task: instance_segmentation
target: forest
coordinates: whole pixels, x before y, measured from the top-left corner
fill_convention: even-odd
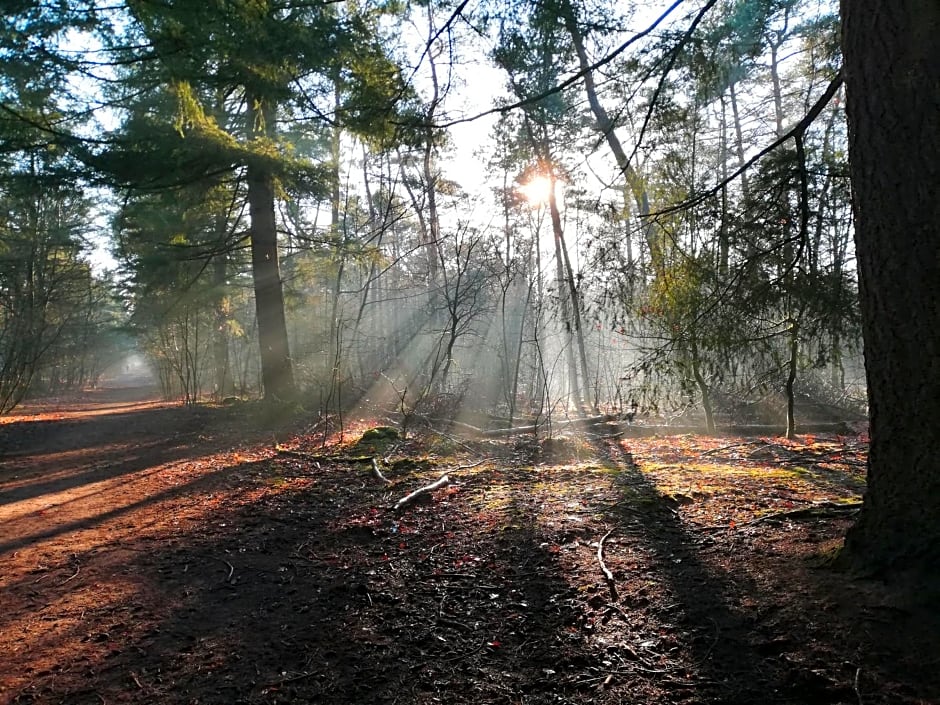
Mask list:
[[[0,555],[3,559],[0,703],[195,703],[940,703],[940,429],[940,166],[940,6],[929,0],[679,0],[649,3],[606,0],[116,0],[7,0],[0,28]]]

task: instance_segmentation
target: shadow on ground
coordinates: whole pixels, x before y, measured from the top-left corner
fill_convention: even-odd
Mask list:
[[[454,484],[399,514],[388,509],[394,500],[444,471],[402,471],[389,488],[360,466],[286,456],[209,463],[196,475],[169,475],[149,493],[104,510],[79,527],[29,537],[31,568],[20,561],[16,577],[3,585],[7,674],[0,677],[0,703],[94,703],[139,702],[261,705],[279,703],[559,703],[729,705],[772,703],[811,705],[926,703],[939,697],[936,651],[912,656],[902,641],[930,646],[931,621],[853,586],[839,575],[813,573],[805,559],[821,541],[837,538],[845,524],[777,526],[713,533],[690,527],[617,441],[597,444],[598,463],[589,467],[526,464],[509,458],[453,472]],[[605,535],[602,557],[614,575],[616,600],[599,569],[598,542]],[[15,537],[0,559],[16,561]],[[111,534],[116,517],[127,523],[120,534]]]

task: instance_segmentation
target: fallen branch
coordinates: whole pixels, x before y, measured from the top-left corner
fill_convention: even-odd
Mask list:
[[[495,438],[527,433],[535,433],[547,429],[557,430],[578,425],[591,426],[618,420],[622,418],[608,413],[589,417],[567,419],[563,421],[551,421],[547,418],[537,423],[506,428],[484,429],[457,420],[429,419],[430,422],[450,424],[454,429],[459,429],[484,438]]]
[[[768,521],[777,521],[790,519],[832,517],[841,517],[856,513],[862,507],[862,501],[847,503],[821,502],[809,506],[765,515],[739,525],[740,526],[751,526]]]
[[[402,498],[394,505],[393,510],[398,511],[408,506],[421,497],[450,484],[450,478],[446,474],[434,482],[418,489]]]
[[[224,559],[219,558],[219,560],[225,564],[228,567],[229,571],[227,576],[225,582],[232,583],[232,579],[234,574],[235,568],[231,563]]]
[[[599,564],[608,586],[611,597],[611,602],[618,602],[618,596],[614,577],[604,561],[603,554],[604,543],[614,530],[611,529],[600,539],[596,556]]]
[[[720,453],[737,448],[747,447],[753,445],[759,445],[768,446],[769,444],[765,441],[759,438],[758,440],[735,443],[711,449],[702,453],[701,456],[703,457]]]
[[[484,458],[476,462],[464,465],[457,466],[452,472],[463,470],[470,469],[477,467],[489,461],[489,458]]]
[[[373,471],[373,475],[382,482],[386,484],[392,484],[392,482],[384,476],[379,467],[377,462],[374,457],[370,459]]]
[[[471,452],[475,452],[473,448],[457,438],[456,436],[446,433],[429,425],[430,431],[435,434],[458,445]]]
[[[64,585],[74,579],[79,575],[81,566],[77,566],[76,569],[75,573],[68,578],[61,582],[59,585]]]
[[[753,526],[764,522],[791,519],[841,517],[849,516],[857,512],[862,507],[862,501],[846,503],[823,502],[804,507],[768,514],[746,522],[705,525],[690,524],[690,528],[700,532],[729,531],[744,527]]]
[[[373,456],[352,456],[330,455],[319,455],[306,453],[278,447],[275,451],[280,455],[299,458],[311,462],[319,464],[320,461],[325,461],[354,464],[361,463],[369,463],[372,468],[372,473],[374,477],[385,484],[392,484],[392,481],[385,477],[381,470],[375,457]]]
[[[278,455],[289,457],[293,457],[313,462],[327,461],[347,463],[367,463],[373,461],[374,457],[370,455],[360,456],[349,456],[325,454],[312,454],[276,446],[275,450]]]
[[[578,425],[591,426],[618,420],[617,415],[603,414],[590,417],[569,419],[555,422],[546,420],[540,423],[510,428],[486,430],[480,430],[481,435],[488,438],[508,436],[525,433],[534,433],[547,428],[557,430]]]

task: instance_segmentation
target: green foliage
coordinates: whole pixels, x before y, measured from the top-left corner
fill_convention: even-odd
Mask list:
[[[58,177],[42,175],[38,158],[22,155],[19,161],[28,160],[29,166],[0,176],[0,343],[0,413],[7,411],[37,388],[77,387],[93,381],[101,368],[100,358],[91,359],[106,350],[106,344],[97,338],[114,322],[102,311],[109,292],[94,278],[87,263],[82,260],[88,207],[83,194],[77,186]]]

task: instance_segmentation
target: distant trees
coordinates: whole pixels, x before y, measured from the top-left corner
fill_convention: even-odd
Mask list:
[[[796,430],[795,402],[810,383],[841,395],[857,342],[841,109],[835,104],[820,111],[815,124],[790,132],[834,78],[838,61],[833,16],[825,7],[793,0],[680,3],[640,25],[631,5],[558,0],[532,5],[492,0],[472,10],[464,3],[444,1],[411,5],[265,2],[206,4],[138,0],[118,5],[22,3],[3,31],[9,86],[41,71],[51,77],[43,111],[4,104],[11,138],[22,133],[69,156],[76,179],[112,189],[114,234],[133,323],[161,373],[168,394],[186,398],[256,391],[284,400],[301,388],[312,405],[339,410],[354,402],[459,400],[515,417],[523,410],[644,407],[652,413],[691,410],[711,429],[746,403],[759,401]],[[455,145],[445,127],[477,78],[463,67],[473,63],[501,71],[491,160],[497,183],[481,196],[463,188],[463,169],[448,162]],[[540,205],[525,203],[520,190],[536,176],[555,183]],[[477,370],[499,371],[487,384],[467,385]],[[750,156],[778,141],[759,161]]]
[[[115,330],[122,317],[107,283],[94,275],[88,262],[91,206],[86,186],[79,174],[78,164],[58,142],[53,125],[66,121],[56,91],[63,84],[54,58],[30,50],[30,44],[57,32],[59,25],[37,6],[26,22],[2,26],[0,60],[0,413],[10,410],[28,394],[49,393],[75,389],[94,382],[119,349],[120,342]],[[49,71],[44,77],[36,73],[44,69]]]
[[[96,381],[106,365],[112,363],[122,344],[115,330],[124,316],[113,300],[108,284],[98,279],[85,259],[88,209],[84,193],[67,179],[40,175],[35,164],[11,168],[0,180],[0,412],[9,410],[30,393],[76,390]]]

